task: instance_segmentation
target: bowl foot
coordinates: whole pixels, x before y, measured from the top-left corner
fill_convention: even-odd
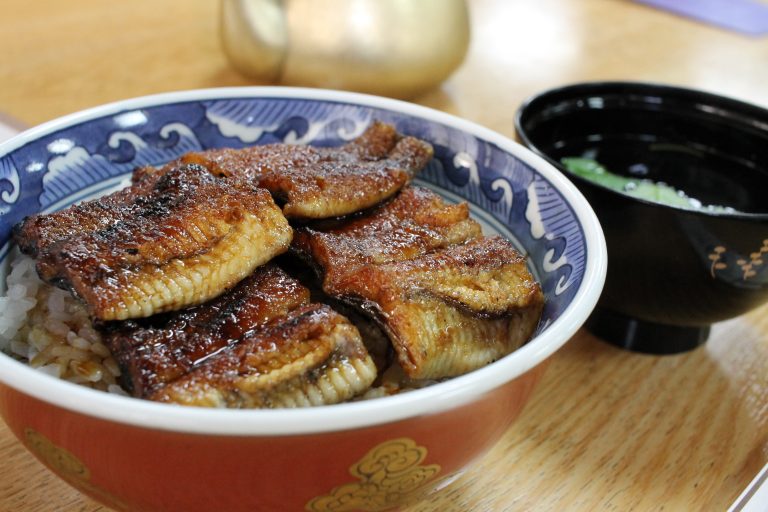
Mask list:
[[[642,321],[606,309],[598,308],[592,314],[586,324],[587,329],[597,336],[605,341],[631,351],[653,354],[672,354],[684,352],[691,350],[706,342],[710,331],[710,326],[679,326]]]

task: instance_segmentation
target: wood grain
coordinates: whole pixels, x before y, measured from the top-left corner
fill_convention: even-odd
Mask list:
[[[688,354],[660,357],[620,351],[581,330],[556,356],[523,414],[494,449],[447,488],[409,507],[406,512],[558,510],[725,510],[768,459],[768,306],[715,326],[708,344]],[[616,79],[640,80],[690,86],[768,106],[768,40],[731,33],[625,0],[541,0],[525,2],[471,0],[473,38],[466,62],[445,84],[413,101],[470,119],[512,137],[514,112],[522,100],[543,89],[577,81]],[[251,84],[229,67],[218,43],[217,2],[206,0],[134,0],[130,2],[105,2],[101,0],[4,0],[0,28],[0,110],[30,125],[106,102],[172,90]],[[91,512],[107,510],[61,482],[30,456],[4,427],[0,425],[0,511],[59,512]]]
[[[686,355],[659,357],[634,354],[608,346],[583,331],[558,353],[523,415],[491,453],[441,494],[412,508],[408,512],[455,510],[725,510],[760,469],[768,457],[768,438],[766,434],[768,393],[766,327],[766,309],[717,326],[709,344]]]

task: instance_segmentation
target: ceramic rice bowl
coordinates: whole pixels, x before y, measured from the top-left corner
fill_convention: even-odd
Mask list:
[[[0,146],[0,239],[4,283],[13,251],[9,240],[12,226],[30,213],[57,209],[115,187],[138,165],[158,165],[191,150],[280,142],[323,145],[339,144],[360,134],[375,118],[395,125],[400,132],[420,137],[435,145],[435,156],[418,181],[439,191],[448,200],[469,200],[474,217],[488,230],[509,237],[528,257],[529,267],[543,287],[547,305],[533,339],[519,350],[480,370],[425,388],[384,398],[297,410],[212,410],[166,405],[93,390],[49,376],[5,354],[0,354],[0,413],[19,440],[50,469],[80,491],[116,510],[165,511],[379,511],[399,506],[445,485],[498,440],[524,407],[549,358],[584,323],[599,297],[606,270],[606,250],[598,221],[580,193],[549,164],[521,146],[489,130],[445,114],[398,101],[341,92],[284,88],[237,88],[174,93],[119,102],[71,115],[27,131]]]

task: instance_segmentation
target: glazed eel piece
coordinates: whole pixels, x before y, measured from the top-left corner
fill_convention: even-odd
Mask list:
[[[399,134],[393,126],[375,121],[362,135],[341,147],[316,147],[303,145],[269,144],[238,149],[215,149],[184,155],[180,162],[201,164],[222,175],[240,178],[269,190],[282,206],[284,214],[290,219],[321,219],[346,215],[371,207],[392,196],[408,183],[433,157],[433,149],[431,145],[416,138]]]
[[[99,324],[103,339],[121,369],[121,385],[134,396],[146,398],[166,384],[180,377],[205,358],[242,338],[244,334],[285,316],[289,311],[309,303],[309,291],[275,265],[267,264],[260,267],[229,291],[210,301],[178,311],[156,315],[146,318]]]
[[[14,227],[15,238],[22,252],[36,258],[41,252],[45,252],[48,246],[77,234],[106,228],[118,222],[120,218],[114,214],[116,210],[132,204],[139,198],[149,193],[163,172],[153,167],[140,167],[132,173],[130,185],[113,193],[96,200],[86,201],[56,212],[32,215]]]
[[[432,157],[432,146],[414,138],[401,136],[391,125],[375,122],[362,136],[339,148],[319,148],[274,144],[238,150],[222,149],[191,153],[158,169],[149,166],[135,170],[130,187],[105,197],[50,214],[38,214],[27,218],[14,229],[15,238],[22,251],[36,258],[40,278],[72,292],[85,303],[92,318],[104,321],[143,317],[204,302],[231,287],[256,268],[287,249],[293,232],[284,216],[321,218],[347,214],[369,207],[399,191]],[[285,203],[281,212],[269,194]]]
[[[232,287],[255,269],[287,249],[292,237],[292,229],[268,192],[243,181],[218,177],[201,165],[180,164],[167,166],[162,171],[144,172],[135,187],[53,216],[70,222],[62,222],[63,228],[55,231],[44,226],[52,224],[41,215],[28,217],[15,231],[16,240],[24,251],[37,257],[37,271],[42,279],[70,291],[84,302],[92,318],[104,321],[148,316],[204,302]],[[97,212],[105,219],[92,223],[92,212]]]
[[[438,379],[462,374],[486,365],[513,351],[529,339],[537,326],[544,304],[542,290],[528,271],[524,257],[517,252],[509,241],[501,237],[482,237],[427,253],[413,259],[363,267],[345,276],[338,286],[339,294],[347,300],[374,314],[388,333],[398,355],[398,361],[408,376],[414,379]]]
[[[130,186],[98,199],[84,202],[56,212],[31,216],[15,226],[16,241],[23,253],[35,257],[56,242],[81,234],[108,228],[125,220],[125,216],[133,211],[141,215],[140,199],[151,193],[161,177],[189,164],[198,164],[216,177],[234,177],[268,189],[278,197],[288,201],[284,208],[287,216],[321,218],[334,217],[370,207],[394,194],[427,164],[432,155],[432,147],[425,142],[398,134],[392,125],[375,121],[362,135],[347,144],[334,148],[318,148],[285,144],[272,144],[240,149],[215,149],[189,153],[159,168],[148,166],[138,168],[132,173]]]
[[[376,367],[367,352],[356,328],[344,317],[323,304],[309,304],[291,311],[282,319],[261,329],[250,332],[237,343],[209,357],[186,374],[157,391],[150,398],[157,401],[204,407],[257,408],[299,407],[334,404],[348,400],[368,389],[376,377]]]
[[[339,220],[310,224],[295,231],[292,250],[312,265],[323,276],[323,290],[334,297],[341,294],[338,283],[345,276],[363,266],[411,259],[431,250],[463,242],[482,235],[480,224],[469,217],[469,209],[467,203],[451,204],[444,202],[440,196],[426,188],[409,185],[390,201],[362,215]]]
[[[309,303],[309,291],[277,266],[269,264],[261,267],[233,289],[214,300],[188,309],[144,319],[110,323],[101,326],[105,343],[110,348],[122,371],[123,387],[135,396],[159,401],[199,406],[243,408],[264,407],[284,407],[329,404],[349,399],[367,389],[376,377],[376,369],[364,346],[357,330],[343,317],[326,306]]]
[[[321,148],[283,144],[270,144],[240,149],[221,148],[189,153],[159,168],[149,166],[137,168],[132,174],[130,186],[104,197],[81,203],[57,212],[33,215],[15,227],[16,239],[23,253],[35,257],[49,245],[77,234],[103,229],[122,221],[138,199],[150,193],[161,176],[186,164],[198,164],[217,176],[235,177],[265,188],[288,203],[283,207],[287,216],[325,218],[348,214],[372,206],[394,194],[412,178],[432,158],[432,146],[412,137],[402,137],[392,125],[374,121],[362,135],[341,147]]]
[[[531,336],[538,322],[543,306],[543,295],[539,286],[528,271],[524,257],[517,252],[510,242],[500,237],[482,237],[479,225],[470,219],[467,204],[450,205],[426,189],[407,187],[395,198],[366,215],[328,227],[304,227],[297,230],[291,247],[295,252],[315,265],[323,276],[323,289],[328,294],[358,307],[378,321],[389,336],[403,370],[411,379],[438,379],[462,374],[485,365],[513,351]]]

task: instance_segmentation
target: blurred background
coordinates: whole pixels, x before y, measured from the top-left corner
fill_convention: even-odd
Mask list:
[[[469,38],[466,56],[453,73],[436,87],[411,94],[409,99],[465,117],[510,135],[514,108],[526,97],[550,87],[583,80],[629,79],[690,85],[768,106],[768,48],[763,39],[720,28],[629,0],[467,0]],[[3,10],[14,15],[0,17],[0,43],[4,56],[0,60],[0,110],[30,125],[91,106],[124,98],[173,90],[275,83],[271,80],[245,76],[228,61],[220,35],[222,3],[210,0],[137,0],[121,2],[97,0],[55,1],[3,0]],[[448,14],[439,12],[440,4],[453,11],[460,2],[419,0],[437,12],[425,19],[412,21],[409,27],[422,27],[416,41],[447,36],[436,28]],[[327,4],[325,20],[338,20],[354,3],[372,5],[377,1],[310,2],[318,11]],[[447,38],[443,52],[436,46],[436,61],[455,54],[463,42]],[[381,12],[407,12],[408,1],[390,0]]]

